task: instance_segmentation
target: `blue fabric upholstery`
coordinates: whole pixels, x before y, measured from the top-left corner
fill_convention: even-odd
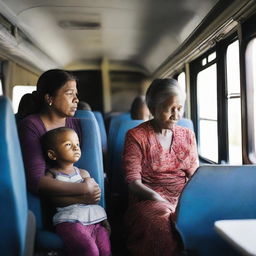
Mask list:
[[[177,123],[177,125],[185,127],[193,131],[194,131],[194,126],[192,121],[191,120],[186,118],[184,118],[180,119]]]
[[[0,159],[1,166],[0,173],[0,230],[0,247],[1,255],[16,256],[21,256],[25,255],[25,250],[28,214],[28,209],[24,168],[22,158],[15,120],[12,108],[10,103],[6,97],[0,96]]]
[[[36,218],[36,235],[35,244],[36,250],[41,251],[41,250],[45,251],[50,250],[62,250],[63,248],[63,243],[61,239],[57,234],[53,232],[48,230],[46,223],[48,221],[52,222],[51,221],[51,219],[49,220],[44,216],[41,204],[41,202],[40,198],[36,195],[35,195],[30,192],[28,192],[28,200],[29,208],[34,214]]]
[[[107,152],[107,138],[105,125],[103,117],[101,112],[97,111],[93,111],[94,114],[98,123],[100,131],[101,139],[102,148],[103,152]]]
[[[124,178],[124,174],[122,168],[122,158],[124,146],[125,138],[127,131],[137,126],[143,122],[145,122],[142,120],[123,120],[120,124],[115,137],[114,144],[112,162],[110,165],[110,175],[111,189],[111,193],[121,194],[126,193],[127,193],[126,188],[126,184]]]
[[[90,174],[95,180],[99,185],[101,189],[101,199],[99,204],[105,208],[104,191],[104,179],[103,162],[101,144],[99,126],[92,112],[93,117],[83,118],[80,119],[82,130],[83,137],[82,140],[82,156],[76,166],[88,170]]]
[[[99,128],[96,120],[94,114],[90,111],[80,110],[82,111],[77,111],[79,116],[84,118],[80,119],[81,126],[83,135],[81,143],[82,147],[82,155],[78,163],[75,165],[89,171],[91,175],[99,185],[101,189],[101,198],[100,205],[105,206],[104,193],[104,180],[103,167],[101,147]],[[47,228],[46,225],[48,220],[44,216],[42,208],[41,201],[38,196],[28,192],[29,203],[29,207],[34,213],[36,217],[37,221],[37,225],[36,246],[39,250],[59,250],[63,249],[63,243],[61,239],[58,235]]]
[[[129,112],[126,112],[112,117],[110,123],[109,127],[108,140],[109,144],[108,142],[109,147],[112,147],[113,139],[114,138],[119,125],[117,124],[120,124],[120,121],[127,120],[131,120],[131,116]]]
[[[88,110],[77,110],[75,114],[75,117],[78,118],[90,118],[94,119],[95,117],[95,116],[92,111]]]
[[[185,249],[189,255],[212,256],[217,256],[237,255],[235,251],[214,231],[214,223],[216,220],[235,219],[247,219],[256,218],[256,198],[255,194],[256,182],[256,166],[251,166],[247,165],[241,166],[228,166],[210,165],[200,167],[186,186],[181,195],[177,211],[177,219],[176,226],[182,238]]]

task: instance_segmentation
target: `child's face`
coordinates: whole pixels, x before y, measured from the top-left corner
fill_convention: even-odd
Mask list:
[[[54,151],[56,158],[57,162],[71,163],[75,163],[76,162],[80,159],[81,153],[80,147],[79,145],[79,141],[78,137],[76,133],[72,131],[66,131],[59,135],[56,141],[55,149]]]

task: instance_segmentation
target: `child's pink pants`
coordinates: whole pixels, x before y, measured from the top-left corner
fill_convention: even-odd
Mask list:
[[[67,250],[68,256],[111,256],[110,241],[108,232],[100,223],[85,226],[80,223],[65,223],[67,222],[56,225],[56,230],[57,234],[61,237]]]

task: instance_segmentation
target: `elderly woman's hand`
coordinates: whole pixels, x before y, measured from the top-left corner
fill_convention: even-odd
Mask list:
[[[168,203],[168,201],[161,196],[161,195],[154,191],[152,194],[152,196],[150,200],[157,201],[162,201]]]

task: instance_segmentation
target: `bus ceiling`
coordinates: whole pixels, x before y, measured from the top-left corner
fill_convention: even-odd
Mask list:
[[[193,36],[196,32],[210,25],[220,14],[229,8],[238,9],[252,1],[246,0],[242,1],[192,0],[179,1],[156,0],[106,1],[101,0],[93,1],[44,0],[0,0],[0,10],[2,16],[0,26],[0,48],[5,50],[5,56],[24,62],[40,71],[56,67],[78,70],[83,69],[100,69],[103,59],[108,61],[110,70],[136,70],[148,75],[152,75],[169,60],[180,52],[182,48]],[[227,22],[223,17],[222,23]]]

